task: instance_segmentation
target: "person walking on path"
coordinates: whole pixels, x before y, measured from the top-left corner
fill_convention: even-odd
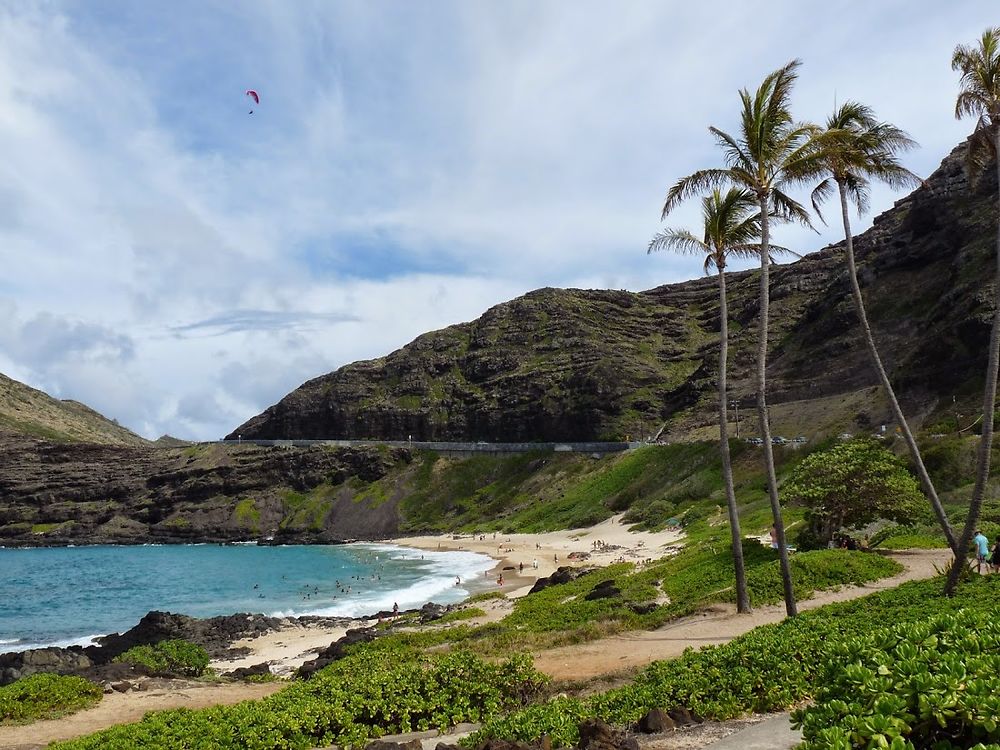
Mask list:
[[[973,540],[976,546],[977,556],[977,573],[981,573],[982,566],[988,562],[989,558],[989,541],[982,531],[977,529]]]

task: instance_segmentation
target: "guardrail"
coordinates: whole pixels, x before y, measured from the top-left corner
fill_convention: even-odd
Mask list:
[[[638,442],[540,442],[506,443],[426,441],[400,441],[321,439],[239,439],[215,441],[222,444],[233,445],[250,444],[259,446],[294,447],[326,446],[333,447],[375,447],[380,446],[399,447],[442,452],[471,453],[516,453],[539,452],[612,453],[635,448],[645,444]]]

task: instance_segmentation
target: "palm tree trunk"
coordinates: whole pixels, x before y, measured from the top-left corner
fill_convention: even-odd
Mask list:
[[[759,332],[757,372],[757,405],[768,491],[778,547],[786,610],[788,617],[796,616],[797,612],[780,502],[778,494],[766,398],[766,368],[768,336],[769,290],[769,218],[768,194],[762,192],[759,196],[761,217],[761,268],[760,291]]]
[[[838,180],[845,237],[846,257],[852,292],[858,317],[870,356],[890,405],[894,418],[899,425],[915,466],[923,489],[932,507],[949,545],[957,557],[959,553],[959,547],[952,528],[923,462],[918,446],[903,414],[878,352],[868,320],[858,279],[853,248],[853,239],[850,227],[847,195],[844,183]]]
[[[718,384],[720,439],[720,448],[732,542],[732,551],[735,574],[736,603],[738,613],[749,613],[751,609],[748,592],[742,546],[742,536],[734,489],[730,451],[728,440],[727,391],[728,323],[726,284],[724,268],[719,268],[720,322],[720,346]]]
[[[945,589],[945,594],[952,595],[966,564],[967,552],[980,517],[986,486],[989,476],[994,424],[994,413],[997,387],[998,367],[1000,360],[1000,221],[998,221],[997,234],[997,271],[994,283],[994,315],[989,346],[986,377],[984,392],[982,431],[978,454],[976,477],[968,514],[954,562],[950,571]],[[994,140],[996,148],[998,185],[1000,185],[1000,126],[994,125]]]

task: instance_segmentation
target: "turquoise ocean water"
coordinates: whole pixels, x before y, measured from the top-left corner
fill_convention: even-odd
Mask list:
[[[0,548],[0,652],[54,645],[87,644],[95,636],[129,629],[152,608],[202,617],[243,612],[260,612],[271,615],[360,616],[391,608],[397,602],[402,610],[430,602],[449,603],[459,601],[484,580],[483,573],[494,564],[488,556],[466,552],[426,552],[378,544],[294,546],[206,545],[108,546],[20,549]]]

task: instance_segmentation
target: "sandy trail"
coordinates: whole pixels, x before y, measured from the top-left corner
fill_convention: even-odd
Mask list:
[[[757,608],[749,615],[738,615],[733,605],[716,605],[700,613],[674,621],[654,631],[633,631],[581,644],[551,649],[534,654],[536,668],[556,679],[579,680],[641,667],[654,661],[679,657],[687,647],[695,648],[726,643],[758,626],[779,622],[785,618],[785,609],[782,603]],[[891,556],[905,566],[906,570],[898,575],[868,584],[817,593],[812,598],[799,603],[799,611],[811,610],[827,604],[855,599],[877,591],[895,587],[905,582],[933,577],[951,558],[950,550],[922,550],[895,553]]]

